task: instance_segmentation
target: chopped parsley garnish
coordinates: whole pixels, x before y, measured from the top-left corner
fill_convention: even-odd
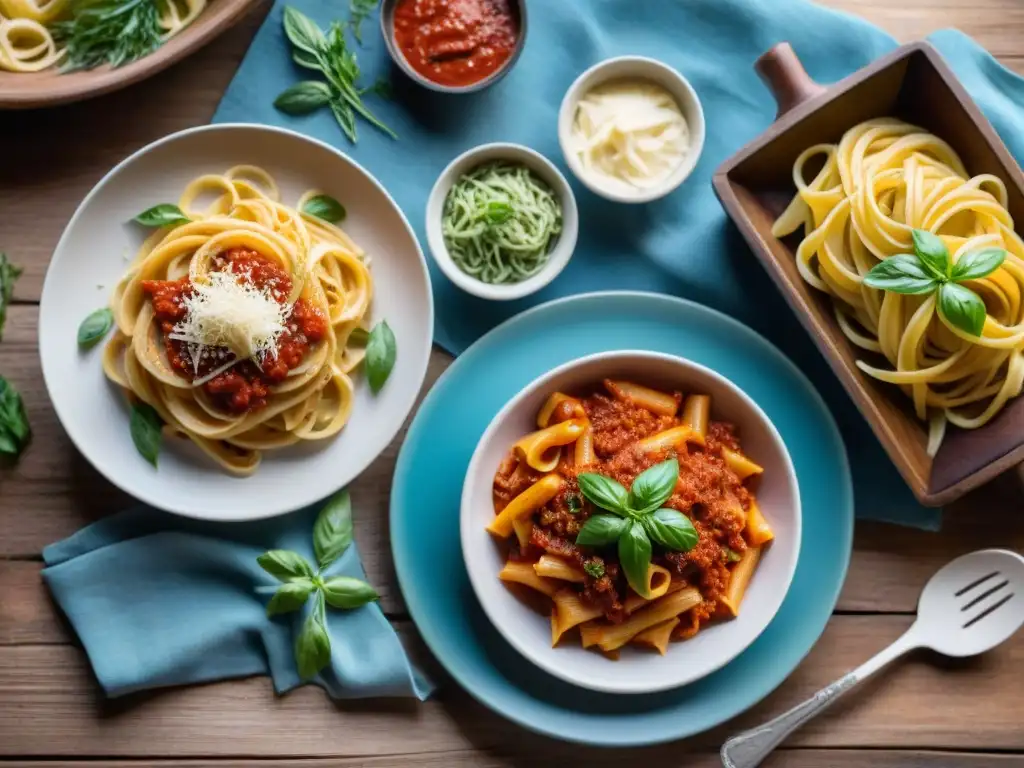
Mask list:
[[[728,547],[723,547],[724,552],[726,561],[731,563],[736,562],[742,559],[742,556],[737,552]]]
[[[605,575],[605,568],[603,563],[598,560],[590,560],[584,564],[584,571],[590,576],[595,579],[599,579]]]

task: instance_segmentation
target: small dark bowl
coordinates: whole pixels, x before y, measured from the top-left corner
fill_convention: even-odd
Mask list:
[[[380,16],[381,32],[390,55],[395,64],[413,81],[424,87],[437,92],[459,94],[480,91],[501,79],[512,69],[519,57],[525,44],[528,26],[526,0],[508,0],[514,12],[518,14],[519,22],[519,32],[513,52],[503,65],[490,75],[479,81],[465,86],[449,86],[434,82],[413,69],[405,58],[394,39],[394,12],[399,0],[382,0]]]

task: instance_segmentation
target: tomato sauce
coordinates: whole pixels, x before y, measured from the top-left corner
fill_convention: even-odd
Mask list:
[[[689,516],[699,536],[697,545],[688,552],[662,552],[656,544],[651,562],[668,568],[679,579],[700,590],[704,602],[687,613],[676,634],[685,637],[695,633],[701,623],[717,614],[718,602],[729,584],[729,551],[738,555],[748,548],[743,536],[745,520],[736,513],[738,507],[747,512],[752,499],[751,493],[721,457],[722,448],[740,450],[734,426],[725,422],[711,421],[703,447],[688,444],[647,454],[637,446],[641,439],[681,424],[680,418],[664,416],[597,391],[579,398],[591,423],[596,461],[578,469],[562,462],[557,470],[566,480],[563,490],[536,514],[527,552],[512,551],[510,558],[534,561],[543,553],[559,556],[580,567],[599,562],[605,573],[599,579],[586,574],[581,598],[602,609],[610,622],[619,623],[627,617],[623,606],[628,588],[613,549],[603,549],[600,554],[575,544],[576,535],[590,516],[599,512],[581,494],[576,478],[577,472],[596,472],[612,478],[628,489],[641,472],[673,456],[679,461],[680,473],[674,492],[664,505]],[[497,512],[542,476],[509,454],[500,466],[494,480],[494,498]]]
[[[284,381],[289,371],[299,366],[310,346],[322,339],[326,332],[326,320],[318,310],[303,299],[298,299],[293,306],[285,331],[278,340],[276,358],[268,355],[257,365],[251,360],[242,361],[202,385],[203,389],[221,409],[233,413],[243,413],[260,409],[266,405],[271,387]],[[153,280],[142,281],[142,289],[151,296],[155,318],[160,324],[168,360],[175,371],[190,381],[202,377],[228,361],[233,353],[226,349],[212,349],[200,360],[197,371],[185,342],[168,338],[175,325],[186,317],[182,299],[190,295],[192,289],[189,277],[173,281]],[[252,249],[232,248],[215,258],[213,270],[237,273],[239,281],[246,281],[260,288],[268,288],[272,296],[280,303],[286,303],[292,287],[291,275]]]
[[[395,41],[410,66],[425,78],[442,85],[457,87],[472,85],[486,78],[501,68],[514,52],[520,29],[520,22],[509,0],[399,0],[394,13],[394,31]]]

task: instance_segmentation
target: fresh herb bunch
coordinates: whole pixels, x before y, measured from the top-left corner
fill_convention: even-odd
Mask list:
[[[0,252],[0,339],[2,341],[7,309],[11,302],[13,297],[14,284],[23,272],[21,268],[9,262],[5,253]]]
[[[334,22],[326,34],[309,17],[287,5],[284,9],[283,24],[285,33],[294,48],[292,59],[300,66],[320,73],[327,81],[312,80],[299,82],[282,92],[273,103],[275,107],[289,115],[305,115],[323,107],[329,107],[342,130],[353,144],[358,140],[356,123],[357,115],[392,138],[397,139],[397,135],[368,110],[361,99],[367,92],[385,96],[386,84],[377,83],[365,89],[358,84],[361,73],[354,53],[349,50],[345,37],[346,24]]]
[[[163,43],[164,31],[160,23],[162,0],[80,0],[73,7],[72,18],[54,23],[50,29],[57,43],[65,48],[67,52],[63,69],[67,71],[91,69],[104,64],[117,67],[149,55]]]
[[[990,274],[1000,267],[1006,256],[1006,250],[999,248],[987,248],[963,254],[954,265],[945,243],[936,234],[916,229],[912,233],[915,253],[894,255],[877,264],[864,276],[864,284],[872,288],[902,294],[916,295],[938,293],[937,304],[940,316],[948,324],[972,336],[981,336],[987,313],[983,300],[973,291],[960,283],[965,281],[980,279]]]
[[[619,560],[630,587],[644,598],[649,595],[647,577],[652,555],[652,540],[667,550],[685,552],[698,545],[699,536],[691,521],[682,512],[661,506],[672,496],[679,477],[679,462],[673,458],[652,466],[635,478],[629,491],[614,479],[595,473],[581,473],[577,478],[581,492],[592,504],[612,514],[596,514],[588,519],[577,536],[576,544],[588,547],[605,547],[617,543]]]
[[[378,599],[378,594],[371,585],[361,580],[344,576],[324,577],[323,572],[347,550],[353,539],[351,504],[347,490],[343,490],[329,500],[316,519],[313,531],[313,545],[316,562],[315,568],[301,554],[287,550],[271,550],[258,557],[257,561],[264,570],[282,583],[267,604],[267,615],[272,616],[300,610],[312,596],[313,605],[294,644],[295,659],[300,677],[309,680],[330,663],[331,656],[330,639],[326,626],[326,605],[340,609],[355,609]]]
[[[31,432],[27,416],[21,396],[16,389],[0,375],[0,455],[18,458],[27,445],[31,436]]]

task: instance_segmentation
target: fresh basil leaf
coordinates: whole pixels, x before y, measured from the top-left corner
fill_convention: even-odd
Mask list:
[[[137,451],[150,463],[156,468],[162,439],[163,420],[152,406],[143,402],[135,402],[132,407],[130,422],[130,434]]]
[[[327,46],[327,41],[319,26],[307,16],[291,6],[285,6],[283,14],[283,27],[286,35],[293,46],[310,54],[317,54]]]
[[[642,520],[647,532],[654,541],[669,550],[681,552],[688,552],[696,546],[699,540],[699,535],[689,518],[679,511],[662,507],[649,516],[645,516]]]
[[[292,55],[292,59],[298,66],[320,72],[323,70],[318,56],[300,49],[294,49]]]
[[[864,277],[863,281],[868,287],[903,294],[920,294],[933,292],[941,282],[925,270],[918,258],[912,255],[901,254],[889,257],[873,267]]]
[[[343,221],[346,217],[347,213],[345,207],[339,202],[331,196],[324,194],[320,194],[311,198],[303,205],[302,212],[331,223],[337,223]]]
[[[273,106],[284,113],[295,116],[308,114],[328,104],[332,96],[331,90],[325,83],[317,81],[304,81],[292,85],[280,94],[273,102]]]
[[[77,342],[80,347],[89,348],[93,346],[107,334],[113,324],[113,312],[108,308],[102,308],[91,313],[83,320],[78,329]]]
[[[914,229],[912,233],[915,253],[921,263],[930,276],[942,280],[948,279],[950,275],[951,261],[947,247],[939,236],[924,230]]]
[[[367,342],[365,362],[368,382],[373,393],[377,394],[384,385],[394,366],[397,352],[395,336],[386,321],[382,320],[371,331]]]
[[[287,582],[299,579],[312,579],[315,574],[313,568],[303,556],[293,551],[279,549],[268,551],[256,558],[257,562],[264,571],[283,582]]]
[[[566,496],[566,505],[570,514],[577,515],[582,508],[582,501],[578,494],[570,494]]]
[[[135,217],[135,221],[145,226],[155,227],[174,226],[190,222],[189,218],[177,205],[169,204],[159,204],[144,211]]]
[[[951,280],[958,282],[982,278],[990,274],[1000,267],[1006,258],[1006,250],[999,248],[986,248],[964,254],[952,267]]]
[[[578,533],[576,540],[576,545],[592,547],[600,547],[609,545],[618,540],[629,524],[628,520],[614,515],[604,514],[597,514],[588,519]]]
[[[369,331],[360,327],[355,327],[349,335],[349,341],[354,344],[365,346],[369,340]]]
[[[628,526],[618,541],[618,552],[620,563],[630,586],[642,597],[648,597],[649,593],[647,576],[651,558],[652,549],[651,542],[641,522],[636,520],[626,522]]]
[[[321,587],[326,602],[332,607],[342,609],[355,609],[378,599],[379,595],[371,585],[361,580],[343,576],[337,576],[326,580]]]
[[[6,437],[0,447],[0,452],[9,455],[18,456],[28,444],[31,432],[27,415],[21,395],[7,380],[0,376],[0,430]]]
[[[641,514],[648,514],[662,505],[673,493],[679,478],[679,467],[677,459],[673,458],[657,464],[644,471],[633,480],[629,494],[628,504],[631,509]]]
[[[306,619],[300,632],[295,641],[294,652],[297,668],[300,678],[307,680],[312,678],[327,666],[331,660],[331,653],[330,640],[326,627],[322,619],[322,611],[315,608]],[[323,601],[322,594],[318,593],[318,600]]]
[[[339,99],[333,99],[329,105],[335,118],[345,135],[353,144],[357,143],[358,137],[357,133],[355,113],[350,105],[346,102]]]
[[[984,327],[986,316],[986,308],[982,299],[975,293],[968,288],[957,283],[944,283],[939,292],[938,308],[942,316],[952,325],[973,336],[980,336]]]
[[[484,218],[492,225],[499,225],[511,219],[514,213],[514,209],[509,203],[500,201],[491,201],[486,204],[483,213]]]
[[[317,587],[310,578],[301,578],[282,584],[268,602],[266,610],[268,617],[297,610],[305,604],[309,596]]]
[[[605,574],[605,567],[603,563],[598,560],[588,560],[583,567],[585,573],[595,579],[601,579]]]
[[[11,302],[13,297],[14,284],[22,273],[22,268],[10,263],[5,253],[0,252],[0,339],[2,341],[7,309]]]
[[[625,516],[628,505],[629,492],[619,483],[613,479],[596,473],[580,473],[577,478],[580,489],[583,494],[592,504],[621,516]]]
[[[313,527],[313,543],[315,555],[319,568],[324,569],[339,558],[351,544],[353,537],[353,526],[350,495],[347,490],[342,490],[330,498],[318,515]]]

